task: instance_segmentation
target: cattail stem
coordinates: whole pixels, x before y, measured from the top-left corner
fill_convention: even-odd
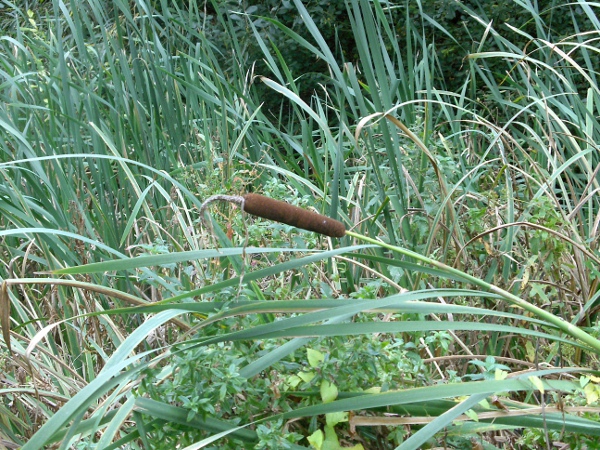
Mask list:
[[[205,217],[205,212],[209,205],[217,201],[225,201],[237,204],[243,208],[244,198],[240,196],[235,196],[218,194],[210,197],[203,202],[200,208],[200,217],[202,222],[207,229],[214,235],[212,225]]]

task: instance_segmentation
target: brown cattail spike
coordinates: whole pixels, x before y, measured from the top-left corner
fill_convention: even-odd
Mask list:
[[[267,219],[287,224],[295,227],[333,237],[343,237],[346,231],[343,223],[320,214],[303,209],[289,204],[282,201],[275,200],[258,194],[244,194],[243,210],[247,213]]]

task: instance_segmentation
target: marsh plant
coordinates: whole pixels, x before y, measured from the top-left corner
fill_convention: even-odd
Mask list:
[[[593,448],[600,434],[598,357],[599,235],[600,223],[598,37],[597,3],[582,1],[511,2],[505,22],[471,2],[410,1],[408,5],[362,0],[339,2],[190,2],[103,0],[1,3],[0,74],[0,267],[0,448],[213,448],[416,449],[424,446],[454,448]]]

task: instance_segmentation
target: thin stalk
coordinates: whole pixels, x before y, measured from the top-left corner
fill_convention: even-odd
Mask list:
[[[532,313],[558,328],[567,334],[585,343],[600,353],[600,341],[578,327],[551,313],[526,301],[515,295],[498,287],[450,266],[407,249],[382,242],[372,238],[350,231],[346,231],[346,235],[362,241],[374,244],[403,255],[433,266],[446,272],[451,275],[459,277],[466,281],[499,295],[510,303]]]
[[[130,304],[137,306],[148,306],[153,304],[141,299],[133,295],[115,289],[86,282],[66,279],[44,278],[19,278],[17,279],[8,279],[3,281],[0,286],[1,293],[6,293],[9,286],[18,285],[36,284],[49,285],[57,285],[70,287],[104,295],[108,297],[116,298]],[[186,330],[190,330],[190,325],[178,319],[171,319],[171,322]],[[2,328],[5,329],[4,325]]]

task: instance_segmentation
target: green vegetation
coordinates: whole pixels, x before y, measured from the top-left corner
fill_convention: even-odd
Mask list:
[[[341,2],[194,2],[105,0],[55,1],[18,6],[3,1],[0,19],[0,250],[2,254],[0,301],[0,448],[14,443],[24,449],[199,448],[298,449],[549,448],[558,442],[572,448],[596,448],[600,433],[599,327],[600,109],[597,3],[516,2],[480,10],[467,2],[410,2],[410,6],[365,0]],[[238,195],[254,191],[341,220],[348,231],[343,238],[330,238],[243,214],[237,204],[211,203],[201,218],[202,203],[212,195]],[[508,9],[515,22],[492,21]]]

